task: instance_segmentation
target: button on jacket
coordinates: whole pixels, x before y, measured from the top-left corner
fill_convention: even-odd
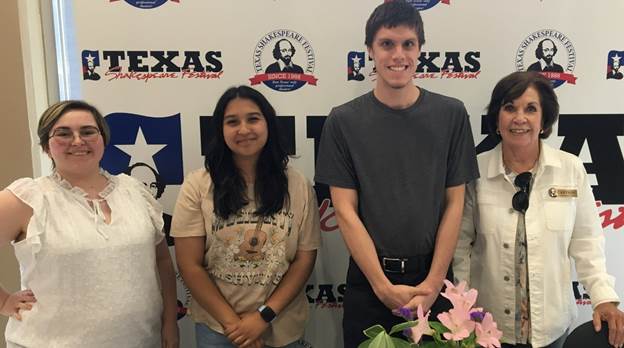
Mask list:
[[[529,206],[525,216],[526,228],[531,328],[531,344],[539,348],[547,345],[562,336],[578,315],[572,288],[571,267],[574,259],[578,278],[590,295],[593,307],[605,302],[619,302],[614,286],[614,278],[606,273],[603,232],[595,204],[595,200],[582,162],[575,156],[548,146],[542,142],[540,155],[530,193]],[[460,235],[453,263],[456,280],[468,280],[469,285],[479,291],[477,305],[492,313],[499,329],[503,331],[502,342],[515,343],[515,243],[517,224],[521,214],[512,208],[512,198],[517,190],[514,185],[505,175],[502,158],[502,149],[500,143],[496,148],[479,156],[478,160],[481,177],[468,185]]]

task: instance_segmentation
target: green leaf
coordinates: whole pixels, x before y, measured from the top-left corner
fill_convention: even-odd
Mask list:
[[[432,341],[427,341],[429,342],[424,342],[420,344],[419,348],[438,348],[441,346],[437,343]]]
[[[380,333],[379,333],[372,341],[369,347],[370,348],[395,348],[392,341],[390,336],[384,331]]]
[[[431,321],[429,324],[435,331],[441,333],[450,332],[450,330],[444,326],[444,325],[439,322],[435,321]]]
[[[377,325],[372,326],[364,330],[364,334],[368,337],[371,338],[375,338],[382,332],[386,333],[385,332],[385,330],[381,325],[377,324]]]
[[[469,337],[462,340],[462,346],[465,347],[476,347],[476,336],[475,332],[472,332]]]
[[[406,321],[408,322],[401,323],[393,326],[391,329],[389,334],[391,335],[398,332],[402,332],[403,330],[414,326],[417,325],[417,321]]]
[[[405,340],[395,337],[390,337],[394,347],[397,348],[411,348],[411,344]]]
[[[438,343],[438,344],[442,344],[443,343],[443,339],[442,338],[441,333],[435,330],[434,331],[432,336],[434,340],[434,341]]]

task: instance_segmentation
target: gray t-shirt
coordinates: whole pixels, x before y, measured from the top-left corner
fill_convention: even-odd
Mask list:
[[[433,253],[438,226],[444,212],[446,188],[462,184],[479,177],[473,138],[466,109],[459,100],[430,92],[421,88],[421,93],[416,103],[406,109],[396,110],[383,104],[370,92],[332,110],[324,125],[317,162],[315,181],[338,187],[357,189],[359,200],[359,215],[368,231],[380,256],[407,257]]]

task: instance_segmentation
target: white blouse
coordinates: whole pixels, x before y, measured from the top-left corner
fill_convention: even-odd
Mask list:
[[[25,178],[13,182],[7,189],[34,210],[28,226],[25,239],[13,244],[20,267],[22,289],[31,288],[37,299],[31,311],[22,311],[22,322],[10,317],[5,334],[8,347],[160,347],[161,316],[163,307],[156,264],[156,246],[163,238],[162,209],[141,183],[125,174],[113,176],[103,171],[110,183],[99,195],[111,208],[111,222],[107,224],[96,200],[89,200],[85,192],[77,187],[73,187],[56,173],[50,176],[35,179]]]

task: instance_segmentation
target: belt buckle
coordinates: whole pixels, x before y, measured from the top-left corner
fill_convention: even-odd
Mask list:
[[[405,272],[405,262],[408,260],[404,258],[395,258],[383,257],[382,260],[382,264],[384,271],[388,272],[389,273],[397,273],[404,274]],[[396,266],[400,266],[400,270],[396,270]]]

